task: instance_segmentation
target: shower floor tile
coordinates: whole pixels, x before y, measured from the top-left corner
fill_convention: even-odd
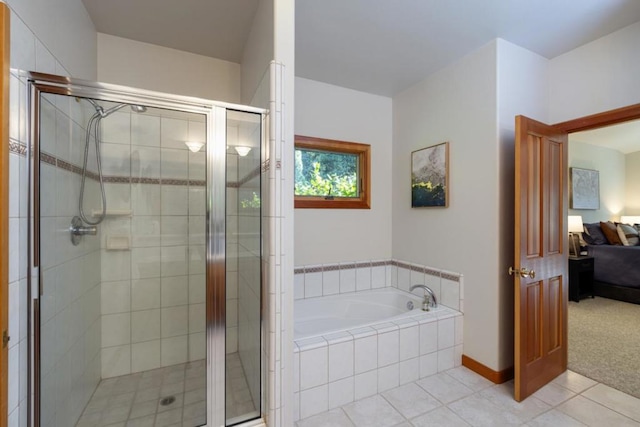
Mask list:
[[[197,427],[206,424],[206,360],[201,360],[103,380],[99,384],[75,427],[137,426],[152,427],[170,426]],[[239,357],[237,353],[227,355],[227,381],[231,390],[227,391],[226,410],[228,419],[239,417],[255,410]]]

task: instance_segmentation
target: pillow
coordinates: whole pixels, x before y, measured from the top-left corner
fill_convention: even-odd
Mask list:
[[[634,224],[633,226],[640,234],[640,224]]]
[[[600,227],[610,245],[623,245],[617,232],[617,228],[615,224],[609,221],[610,222],[600,222]]]
[[[609,244],[605,236],[600,227],[600,223],[584,223],[584,229],[583,238],[587,244],[594,245],[600,245]]]
[[[639,234],[637,230],[633,227],[627,224],[617,223],[617,230],[619,237],[621,241],[624,246],[636,246],[639,244],[640,240]]]

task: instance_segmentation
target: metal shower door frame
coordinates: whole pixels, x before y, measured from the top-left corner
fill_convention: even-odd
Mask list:
[[[29,268],[27,298],[29,302],[28,327],[31,334],[28,349],[29,360],[28,379],[29,426],[40,427],[40,296],[42,292],[42,273],[40,269],[40,217],[39,194],[40,162],[39,129],[40,113],[40,94],[46,93],[94,99],[113,102],[142,105],[205,115],[206,119],[206,262],[206,272],[207,426],[224,427],[226,423],[225,414],[226,290],[226,113],[228,109],[261,114],[263,124],[266,111],[260,108],[145,90],[110,84],[98,83],[43,73],[25,72],[28,83],[27,107],[29,116],[27,158],[29,182],[28,216],[29,220],[28,255]],[[262,420],[255,420],[246,424],[254,425],[261,424]]]

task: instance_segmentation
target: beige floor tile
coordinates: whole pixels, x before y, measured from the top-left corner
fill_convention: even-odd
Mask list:
[[[522,420],[512,413],[501,408],[489,400],[474,394],[474,395],[464,398],[448,405],[448,408],[461,418],[471,425],[479,427],[490,427],[499,426],[503,427],[512,426],[521,426]]]
[[[608,426],[623,427],[623,426],[636,427],[640,426],[640,423],[634,421],[597,403],[582,396],[577,396],[557,407],[557,409],[589,426],[596,427]]]
[[[422,388],[441,402],[446,404],[472,394],[472,390],[446,373],[442,373],[422,379],[416,382]]]
[[[321,414],[310,417],[297,423],[297,427],[353,427],[354,425],[340,408],[339,408]]]
[[[462,366],[446,371],[446,374],[450,375],[455,379],[462,383],[469,388],[474,391],[478,391],[492,386],[494,383],[467,368]]]
[[[545,413],[528,422],[527,425],[530,427],[585,427],[585,424],[584,424],[564,413],[555,409],[553,409]]]
[[[640,422],[640,399],[634,397],[612,388],[603,384],[599,384],[584,392],[582,395],[628,417],[629,417],[636,421]]]
[[[388,402],[406,418],[413,418],[441,406],[440,402],[414,383],[411,383],[385,392],[381,394]]]
[[[575,396],[576,393],[553,382],[543,387],[535,393],[532,396],[550,405],[555,406]]]
[[[598,383],[597,382],[575,372],[568,370],[558,376],[553,382],[568,389],[577,393],[580,393],[593,386]]]
[[[523,423],[534,418],[550,409],[551,406],[536,398],[531,396],[521,402],[517,402],[514,397],[513,381],[507,383],[493,386],[489,388],[485,389],[478,393],[478,396],[486,398],[503,410],[508,411],[516,416]]]
[[[343,409],[356,427],[387,427],[404,422],[404,417],[397,411],[385,400],[379,394],[344,406]]]
[[[440,407],[426,414],[424,414],[411,420],[411,424],[416,427],[468,427],[469,424],[449,409],[446,407]]]

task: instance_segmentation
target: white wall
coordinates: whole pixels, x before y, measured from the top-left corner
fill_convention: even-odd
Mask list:
[[[629,26],[550,60],[550,122],[556,123],[633,104],[640,102],[640,86],[637,79],[640,74],[640,56],[637,49],[640,44],[640,21]]]
[[[241,103],[246,104],[257,105],[252,102],[265,75],[268,74],[270,61],[274,58],[274,7],[273,0],[263,0],[258,3],[258,8],[255,14],[251,30],[243,51],[241,71]],[[258,105],[266,109],[266,105]]]
[[[240,102],[240,64],[195,54],[104,34],[98,32],[98,81],[181,95],[192,96],[221,101],[236,103]]]
[[[513,278],[507,274],[509,266],[513,265],[514,253],[514,187],[515,165],[514,161],[515,149],[515,115],[523,115],[542,122],[547,122],[548,88],[548,60],[525,49],[504,40],[497,39],[497,82],[499,146],[498,159],[500,172],[499,177],[499,254],[499,259],[497,271],[499,283],[498,322],[499,335],[498,360],[498,371],[510,367],[513,362],[513,325],[514,295]],[[471,343],[465,351],[468,355],[474,350]],[[473,305],[475,301],[467,299],[467,306]]]
[[[625,215],[640,215],[640,151],[628,154],[625,156],[626,172],[626,180]]]
[[[462,273],[465,277],[465,320],[464,353],[493,369],[501,369],[498,354],[499,342],[499,286],[498,263],[500,223],[499,200],[499,188],[496,67],[497,43],[491,42],[393,98],[393,225],[393,258]],[[450,159],[449,208],[411,209],[409,171],[412,151],[445,141],[450,141]]]
[[[391,258],[391,190],[392,102],[390,98],[369,94],[301,78],[295,78],[295,98],[296,110],[295,133],[300,135],[371,144],[371,209],[295,209],[295,265],[306,265],[366,260],[387,259]]]
[[[599,171],[600,193],[600,208],[595,210],[579,210],[569,209],[568,215],[581,215],[584,223],[588,223],[611,220],[619,221],[619,216],[624,213],[626,192],[625,163],[625,155],[619,151],[603,147],[580,142],[578,134],[571,134],[569,138],[569,167],[575,167]]]
[[[25,50],[26,45],[21,48],[12,44],[12,67],[19,67],[26,70],[62,74],[84,79],[95,80],[97,73],[96,60],[97,56],[96,37],[96,30],[81,0],[7,0],[6,2],[15,13],[12,17],[11,32],[11,37],[18,36],[23,42],[25,34],[23,26],[12,19],[17,15],[36,38],[35,43],[36,54],[39,50],[45,49],[56,58],[54,62],[31,64],[13,60],[19,57],[24,58],[31,54],[34,47]],[[55,69],[56,61],[65,69]],[[15,23],[19,27],[13,29]]]

